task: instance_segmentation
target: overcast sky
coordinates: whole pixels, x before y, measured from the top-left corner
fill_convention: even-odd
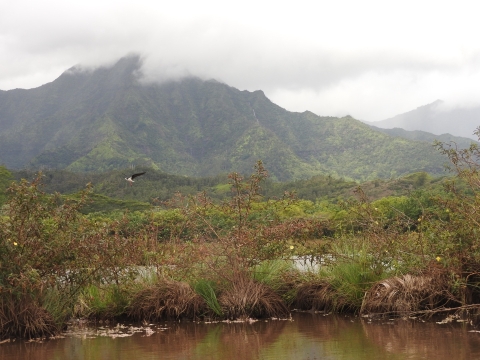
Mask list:
[[[54,80],[65,70],[77,64],[92,66],[108,64],[129,53],[138,53],[145,57],[144,72],[149,78],[162,80],[187,74],[216,79],[241,90],[263,90],[269,99],[290,111],[311,111],[319,115],[343,116],[348,114],[358,119],[370,121],[382,120],[440,99],[454,105],[470,106],[480,104],[480,23],[476,1],[343,0],[291,1],[216,1],[206,0],[132,1],[0,0],[0,89],[33,88]]]

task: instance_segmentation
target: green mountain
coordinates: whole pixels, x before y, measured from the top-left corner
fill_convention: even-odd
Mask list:
[[[274,180],[283,181],[308,178],[320,174],[359,180],[396,177],[418,171],[441,174],[446,160],[433,147],[431,143],[390,136],[374,130],[367,125],[348,116],[343,118],[322,117],[309,112],[300,113],[290,112],[271,102],[262,91],[242,91],[213,80],[205,81],[193,77],[157,84],[143,82],[141,75],[141,60],[137,55],[120,59],[114,66],[87,70],[76,67],[71,68],[54,81],[35,89],[0,91],[0,163],[11,169],[55,168],[78,172],[115,170],[131,167],[148,167],[172,174],[203,177],[234,171],[250,174],[256,161],[261,159]]]

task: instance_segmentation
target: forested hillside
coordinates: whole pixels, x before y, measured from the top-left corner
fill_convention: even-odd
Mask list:
[[[77,67],[68,70],[57,79],[36,89],[0,91],[0,163],[11,169],[64,169],[77,172],[100,172],[136,166],[157,169],[166,173],[202,177],[223,174],[233,171],[248,173],[257,160],[262,160],[274,180],[286,181],[309,178],[318,175],[327,175],[360,181],[378,178],[391,178],[418,171],[442,174],[444,160],[428,142],[408,140],[383,134],[350,117],[338,118],[318,116],[310,112],[298,113],[290,112],[271,102],[262,91],[241,91],[213,80],[207,81],[192,77],[161,84],[143,83],[141,76],[141,60],[135,56],[120,59],[114,66],[88,70]]]

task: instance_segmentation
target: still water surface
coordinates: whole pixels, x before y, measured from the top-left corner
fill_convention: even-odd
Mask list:
[[[338,360],[355,359],[424,359],[447,360],[480,359],[480,332],[465,324],[456,322],[444,324],[406,320],[384,321],[370,321],[360,318],[304,313],[294,313],[291,321],[283,320],[258,321],[251,323],[214,323],[210,324],[189,322],[156,324],[141,328],[130,327],[90,328],[67,334],[62,338],[41,342],[30,342],[20,341],[0,344],[0,360],[61,360],[65,359],[94,360],[114,360],[187,359],[191,360],[204,359],[272,360],[293,359],[303,360],[324,359]]]

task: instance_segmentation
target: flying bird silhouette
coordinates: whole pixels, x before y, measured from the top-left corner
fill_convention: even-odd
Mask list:
[[[129,181],[130,186],[132,186],[134,181],[133,179],[146,173],[147,172],[140,172],[142,173],[138,173],[134,174],[127,178],[127,176],[125,179],[128,183]]]

